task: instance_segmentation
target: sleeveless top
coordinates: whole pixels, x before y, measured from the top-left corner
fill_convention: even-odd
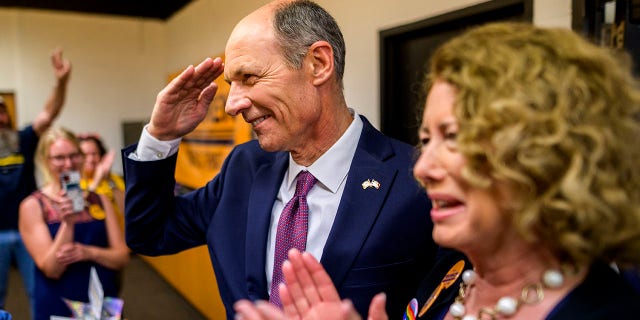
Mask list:
[[[117,271],[105,267],[91,261],[84,261],[70,264],[58,280],[48,278],[37,268],[35,268],[34,311],[34,320],[49,320],[51,315],[71,317],[72,313],[62,298],[76,301],[89,302],[88,293],[90,273],[91,267],[95,267],[103,287],[105,297],[116,297],[118,289]],[[77,214],[78,218],[74,227],[74,242],[101,247],[109,247],[105,218],[105,214],[100,197],[94,193],[89,193],[84,210]],[[52,238],[54,238],[60,226],[59,212],[56,204],[39,190],[32,194],[40,203],[44,219],[47,224]]]

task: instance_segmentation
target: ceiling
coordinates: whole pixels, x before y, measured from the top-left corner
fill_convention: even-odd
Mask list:
[[[26,8],[65,11],[85,13],[115,15],[120,16],[148,18],[166,20],[170,17],[193,0],[0,0],[0,7]]]

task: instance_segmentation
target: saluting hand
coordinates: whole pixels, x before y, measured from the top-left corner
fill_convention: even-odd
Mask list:
[[[160,140],[172,140],[183,136],[194,130],[201,121],[205,118],[210,104],[218,88],[214,81],[223,71],[224,66],[220,58],[212,59],[208,58],[195,67],[189,65],[180,75],[175,78],[158,94],[149,125],[147,129],[152,136]]]

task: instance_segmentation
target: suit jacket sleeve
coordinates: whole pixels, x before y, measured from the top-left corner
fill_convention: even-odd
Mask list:
[[[164,160],[152,161],[136,161],[128,158],[128,154],[135,151],[136,145],[123,149],[124,174],[126,187],[125,198],[125,209],[126,241],[130,248],[138,253],[152,256],[176,253],[199,245],[206,244],[206,229],[217,204],[216,191],[221,179],[217,177],[202,188],[185,195],[174,196],[174,189],[176,184],[174,176],[177,154]]]

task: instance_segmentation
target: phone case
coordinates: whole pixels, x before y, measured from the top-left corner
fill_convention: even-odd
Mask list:
[[[85,201],[83,196],[83,192],[80,186],[80,173],[77,171],[69,171],[61,174],[61,179],[62,185],[65,191],[67,196],[72,200],[73,208],[73,212],[80,212],[84,209],[85,205]]]

